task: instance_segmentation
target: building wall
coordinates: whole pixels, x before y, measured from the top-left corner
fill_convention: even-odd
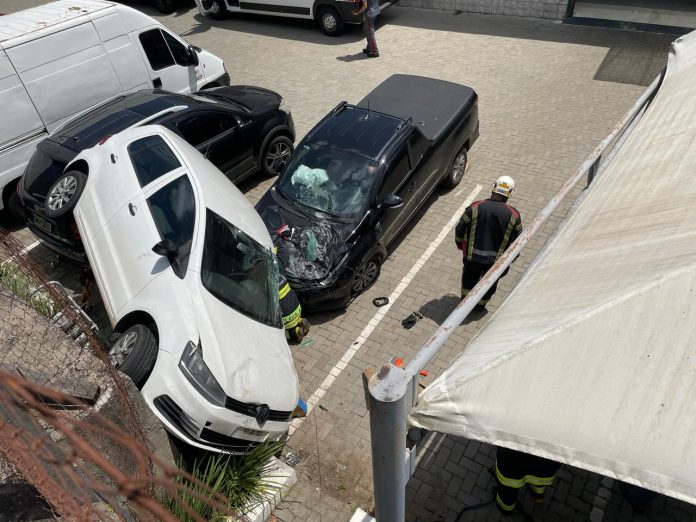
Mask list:
[[[540,18],[561,20],[565,14],[568,0],[400,0],[398,5],[423,8],[456,11],[468,13],[481,13]]]

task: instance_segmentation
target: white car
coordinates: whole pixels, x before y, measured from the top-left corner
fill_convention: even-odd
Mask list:
[[[287,432],[291,414],[298,401],[298,379],[283,331],[278,298],[278,268],[265,225],[239,190],[192,146],[166,128],[153,125],[133,128],[101,140],[97,146],[82,152],[66,167],[66,172],[78,172],[74,197],[79,197],[74,213],[84,247],[114,331],[120,334],[110,348],[110,357],[115,366],[141,387],[144,398],[169,432],[192,445],[214,451],[244,451],[250,443],[278,440]]]

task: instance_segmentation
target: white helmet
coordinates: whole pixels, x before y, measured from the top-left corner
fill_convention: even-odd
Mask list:
[[[507,198],[509,198],[513,191],[515,186],[515,182],[512,177],[504,175],[497,178],[494,184],[492,192],[496,194],[499,194]]]

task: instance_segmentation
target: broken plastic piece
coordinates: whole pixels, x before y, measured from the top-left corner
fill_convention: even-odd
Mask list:
[[[393,359],[393,364],[398,367],[403,367],[404,362],[402,357],[397,357]]]
[[[373,305],[377,307],[379,307],[384,306],[389,303],[389,301],[388,297],[379,297],[374,299],[373,300]]]
[[[310,229],[306,229],[304,232],[306,239],[305,260],[309,262],[315,261],[317,257],[317,247],[318,245],[315,233]]]
[[[291,414],[292,418],[301,418],[306,417],[308,409],[306,402],[302,399],[299,399],[297,405]]]
[[[420,370],[419,375],[424,376],[422,377],[427,377],[429,374],[428,370],[422,369],[424,370]]]

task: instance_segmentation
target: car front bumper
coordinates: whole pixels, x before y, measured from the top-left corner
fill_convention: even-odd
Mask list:
[[[143,395],[151,409],[170,433],[192,446],[216,452],[243,453],[251,446],[282,439],[287,433],[289,426],[289,420],[283,422],[270,420],[260,426],[255,417],[239,413],[224,407],[215,406],[202,397],[189,383],[178,368],[178,362],[172,354],[160,350],[155,368],[143,389]]]

